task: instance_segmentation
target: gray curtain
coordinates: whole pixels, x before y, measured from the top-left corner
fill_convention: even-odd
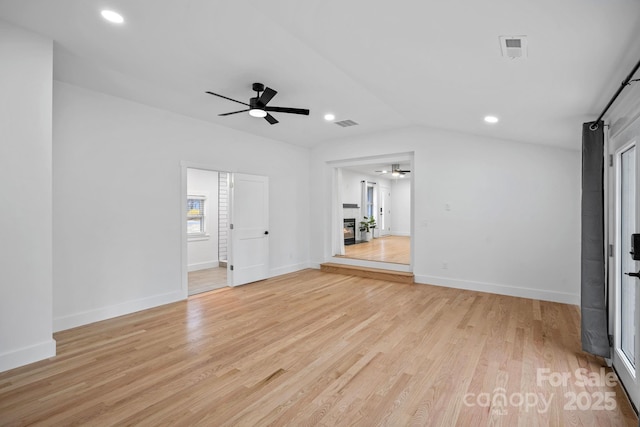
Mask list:
[[[604,143],[603,122],[595,123],[583,123],[582,144],[582,173],[581,234],[581,331],[582,349],[595,355],[610,358],[610,351],[608,332],[607,288],[605,272],[604,231],[604,196],[603,189]]]

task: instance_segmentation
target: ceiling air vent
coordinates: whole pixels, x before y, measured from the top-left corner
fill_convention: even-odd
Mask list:
[[[333,122],[337,125],[343,127],[347,127],[359,125],[358,124],[352,120],[342,120],[344,121]]]
[[[523,58],[527,58],[527,40],[526,36],[500,36],[500,42],[501,46],[502,56],[512,59]]]

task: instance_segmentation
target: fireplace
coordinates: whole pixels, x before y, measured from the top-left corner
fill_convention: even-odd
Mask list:
[[[344,245],[351,245],[356,243],[356,237],[355,228],[356,218],[344,218],[343,223]]]

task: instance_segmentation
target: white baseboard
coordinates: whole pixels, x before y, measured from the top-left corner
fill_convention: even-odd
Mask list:
[[[188,272],[190,272],[219,267],[219,262],[217,261],[210,261],[206,262],[196,263],[188,265]]]
[[[415,275],[414,279],[415,283],[426,284],[490,293],[518,297],[534,299],[555,302],[576,305],[580,305],[580,295],[576,294],[528,288],[523,288],[505,285],[446,278],[433,276],[429,276]]]
[[[184,298],[183,290],[173,292],[125,302],[119,304],[59,317],[55,317],[53,321],[53,330],[56,332],[124,315],[151,308],[183,300]]]
[[[453,279],[435,276],[415,275],[414,282],[420,284],[428,284],[453,288],[504,295],[548,301],[576,305],[580,306],[580,295],[568,293],[528,288],[523,288],[497,284],[472,281]],[[309,268],[320,269],[321,262],[309,262]]]
[[[0,354],[0,372],[6,371],[12,369],[45,359],[56,356],[56,341],[52,339],[44,342],[38,343],[31,346],[21,348]]]
[[[393,231],[388,235],[391,236],[397,236],[410,237],[410,232],[401,232]]]
[[[270,270],[270,278],[290,273],[298,271],[309,268],[311,268],[309,263],[299,263],[273,269]]]

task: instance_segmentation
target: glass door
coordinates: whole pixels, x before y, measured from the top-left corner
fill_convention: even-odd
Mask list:
[[[638,288],[640,284],[640,279],[628,274],[638,272],[638,262],[633,260],[631,254],[631,234],[639,232],[638,209],[638,188],[639,190],[637,169],[638,161],[638,150],[634,142],[617,150],[615,166],[616,178],[616,201],[615,216],[616,222],[615,291],[615,312],[614,351],[613,364],[633,403],[637,408],[640,397],[640,383],[638,366],[640,351],[640,342],[637,338],[640,328],[640,292]]]

